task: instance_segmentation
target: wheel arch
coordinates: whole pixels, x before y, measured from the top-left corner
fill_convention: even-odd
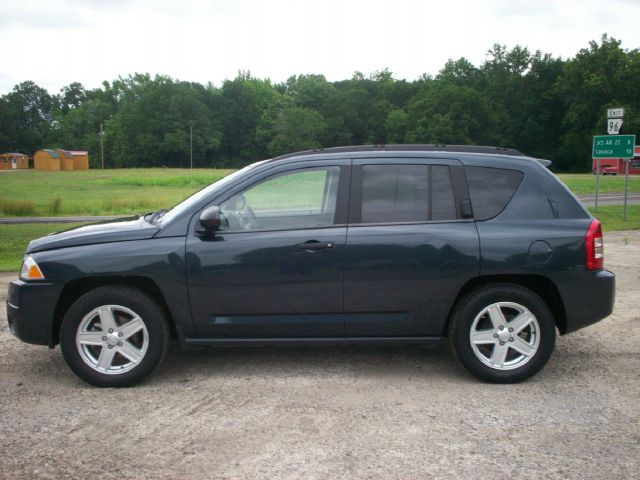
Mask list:
[[[567,317],[566,312],[562,298],[557,287],[552,280],[544,276],[538,275],[518,274],[514,275],[506,274],[504,275],[488,275],[475,277],[467,282],[460,290],[450,310],[441,335],[446,336],[452,315],[456,307],[463,298],[470,292],[478,288],[484,287],[491,284],[506,283],[512,284],[524,287],[537,294],[548,306],[554,318],[555,324],[562,335],[567,332]]]
[[[141,276],[101,276],[97,277],[85,277],[73,280],[66,284],[59,295],[59,299],[54,312],[54,317],[52,327],[52,346],[59,343],[60,330],[63,318],[70,307],[75,302],[83,295],[97,288],[105,286],[121,286],[135,288],[142,291],[155,300],[163,311],[168,321],[171,338],[176,338],[178,337],[174,318],[160,289],[156,283],[150,278]]]

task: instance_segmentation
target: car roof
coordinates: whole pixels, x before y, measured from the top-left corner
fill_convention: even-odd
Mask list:
[[[272,162],[295,158],[308,158],[309,160],[325,158],[329,155],[342,158],[351,157],[361,157],[371,153],[377,156],[383,156],[388,153],[401,153],[403,157],[413,156],[420,153],[438,153],[455,154],[464,156],[477,155],[494,157],[498,155],[506,158],[532,161],[536,161],[547,167],[552,162],[549,160],[530,157],[517,150],[509,148],[490,146],[420,144],[398,144],[396,145],[375,145],[347,146],[315,149],[292,153],[272,158],[266,162]]]

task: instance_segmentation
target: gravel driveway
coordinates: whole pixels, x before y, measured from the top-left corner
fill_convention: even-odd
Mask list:
[[[183,353],[174,344],[162,367],[140,386],[129,389],[98,389],[84,384],[68,370],[58,349],[27,345],[9,335],[4,308],[8,275],[0,276],[0,478],[286,478],[333,479],[344,478],[417,479],[440,478],[639,478],[640,464],[640,231],[606,234],[606,266],[618,275],[616,312],[603,322],[558,340],[555,352],[545,370],[524,384],[501,386],[480,383],[459,367],[446,345],[436,348],[310,348],[210,349]]]

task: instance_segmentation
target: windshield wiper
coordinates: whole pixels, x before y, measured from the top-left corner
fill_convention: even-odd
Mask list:
[[[167,211],[167,209],[161,209],[157,211],[150,214],[150,218],[147,221],[152,224],[153,224],[157,223]],[[145,218],[146,220],[146,215]]]

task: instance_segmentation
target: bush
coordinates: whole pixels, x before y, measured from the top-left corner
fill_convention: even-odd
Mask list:
[[[4,215],[9,216],[30,216],[34,215],[35,211],[35,205],[32,201],[16,200],[0,200],[0,210]]]
[[[60,197],[56,197],[56,198],[51,200],[49,206],[49,210],[50,214],[56,215],[60,213],[61,210],[62,200]]]

